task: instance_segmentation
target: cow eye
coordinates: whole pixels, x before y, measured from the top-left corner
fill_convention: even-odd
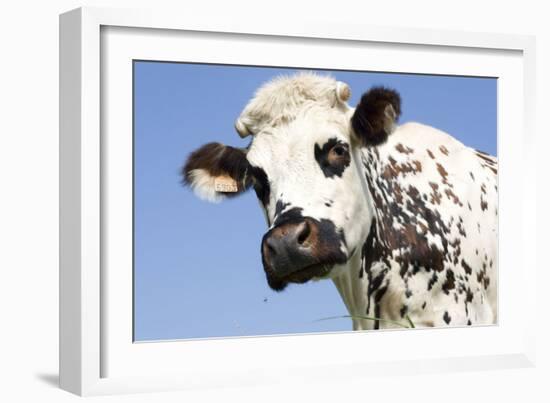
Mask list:
[[[341,162],[345,159],[349,159],[349,154],[347,146],[344,144],[338,143],[333,146],[330,150],[328,157],[328,162],[332,164]]]
[[[338,156],[342,156],[346,153],[346,149],[341,145],[337,145],[331,150]]]
[[[315,144],[314,151],[315,158],[321,169],[326,177],[342,176],[343,173],[346,167],[350,165],[351,159],[349,151],[349,145],[340,141],[336,138],[331,138],[321,147],[317,144]]]

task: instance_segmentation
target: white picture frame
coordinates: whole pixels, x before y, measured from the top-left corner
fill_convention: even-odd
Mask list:
[[[288,22],[282,29],[277,23],[231,20],[197,19],[193,16],[137,10],[82,8],[60,15],[60,384],[63,389],[82,395],[146,392],[163,390],[301,382],[311,379],[330,381],[374,375],[534,366],[534,293],[523,286],[512,295],[512,286],[522,279],[535,277],[536,265],[534,248],[536,172],[528,175],[514,168],[519,161],[529,161],[535,150],[534,118],[534,38],[526,36],[374,27],[344,24]],[[315,67],[335,67],[316,57],[312,45],[329,48],[342,69],[351,67],[345,56],[351,52],[384,52],[384,59],[370,62],[369,70],[386,70],[391,61],[403,72],[496,76],[503,82],[499,89],[499,188],[500,192],[499,325],[487,327],[255,337],[150,343],[133,343],[131,336],[131,281],[126,270],[109,270],[111,259],[121,259],[119,268],[127,266],[127,235],[132,223],[105,213],[121,207],[113,205],[109,195],[117,188],[124,190],[116,200],[126,200],[132,184],[123,185],[128,176],[127,131],[131,94],[125,70],[132,59],[174,60],[174,52],[182,41],[188,41],[182,60],[268,65],[273,63],[273,54],[242,50],[269,44],[274,50],[287,46],[287,57],[299,57],[297,50],[309,47]],[[225,55],[216,46],[222,41],[234,41]],[[120,242],[118,256],[113,256],[110,242]],[[108,163],[115,155],[121,170]],[[402,60],[403,53],[424,55]],[[455,340],[457,348],[449,349],[446,340]],[[414,351],[406,348],[405,339],[416,346]],[[476,59],[476,64],[467,63],[468,57]],[[370,344],[377,348],[357,348]],[[426,60],[432,65],[427,72]]]

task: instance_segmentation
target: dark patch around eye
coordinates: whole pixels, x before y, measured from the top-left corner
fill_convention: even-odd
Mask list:
[[[317,144],[315,144],[314,151],[315,158],[321,169],[326,177],[333,177],[335,176],[342,177],[344,171],[350,164],[351,159],[349,152],[349,146],[335,138],[331,138],[324,144],[322,148]]]
[[[258,198],[266,208],[269,202],[270,192],[270,187],[268,178],[264,170],[258,167],[250,166],[250,173],[254,179],[253,178],[253,183],[254,189]]]

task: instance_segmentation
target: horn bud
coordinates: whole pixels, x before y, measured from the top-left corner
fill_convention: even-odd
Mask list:
[[[339,101],[343,103],[349,100],[351,96],[351,91],[349,87],[346,83],[339,81],[338,81],[336,85],[336,94]]]
[[[240,118],[236,120],[235,124],[235,128],[241,138],[244,138],[252,134],[244,122]]]

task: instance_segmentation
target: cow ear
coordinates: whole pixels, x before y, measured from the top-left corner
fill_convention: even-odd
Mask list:
[[[231,197],[242,193],[247,190],[251,183],[247,176],[249,165],[247,160],[245,151],[241,149],[224,145],[219,143],[209,143],[191,153],[182,169],[183,184],[189,186],[199,198],[213,202],[219,202],[227,197]]]
[[[359,103],[356,108],[351,120],[352,127],[355,134],[364,146],[377,146],[384,143],[393,131],[396,123],[401,113],[401,102],[400,95],[394,90],[382,87],[374,87],[367,92],[363,94]]]

